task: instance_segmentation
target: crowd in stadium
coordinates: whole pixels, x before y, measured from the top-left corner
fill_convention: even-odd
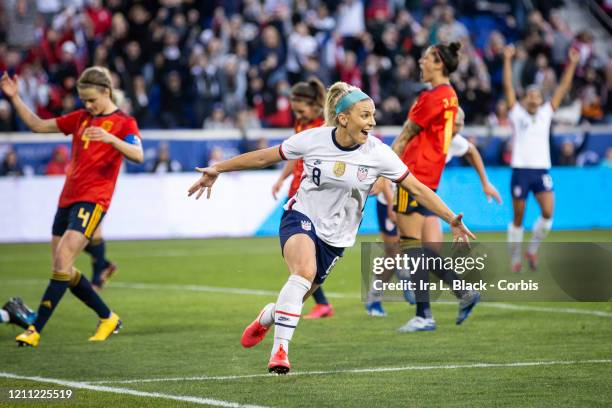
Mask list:
[[[534,9],[527,9],[521,1],[369,0],[230,0],[226,1],[166,0],[156,1],[96,0],[5,0],[0,7],[0,70],[19,75],[20,94],[29,107],[44,119],[75,110],[79,105],[75,82],[85,66],[98,65],[109,67],[114,74],[114,85],[126,95],[120,107],[135,117],[141,129],[292,127],[293,119],[288,97],[291,84],[314,75],[328,86],[338,79],[360,87],[372,97],[378,108],[377,125],[401,126],[414,99],[424,87],[419,78],[417,59],[430,43],[459,41],[463,44],[459,68],[451,78],[466,115],[466,124],[508,126],[507,110],[501,90],[502,53],[505,43],[517,43],[517,53],[512,70],[518,92],[535,83],[543,89],[544,96],[549,98],[566,63],[568,47],[576,47],[581,55],[574,86],[564,106],[566,122],[612,123],[612,57],[594,53],[593,38],[589,32],[573,32],[556,9],[563,1],[532,1]],[[0,96],[0,131],[25,131],[25,125],[17,119],[10,104]]]

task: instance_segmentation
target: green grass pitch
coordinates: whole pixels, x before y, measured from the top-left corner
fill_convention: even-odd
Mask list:
[[[13,339],[20,331],[15,326],[0,325],[0,406],[151,407],[193,406],[207,403],[220,406],[310,407],[533,406],[610,406],[612,402],[612,303],[520,303],[514,310],[481,303],[463,326],[455,326],[456,305],[433,303],[438,329],[431,333],[399,334],[395,331],[413,315],[413,309],[405,303],[386,303],[388,318],[368,318],[359,297],[359,245],[347,251],[326,283],[327,292],[337,312],[334,318],[315,321],[301,320],[291,345],[292,375],[279,377],[266,375],[272,335],[254,349],[242,349],[239,342],[242,331],[264,304],[272,301],[288,276],[275,238],[119,242],[108,242],[108,256],[121,267],[102,296],[124,321],[122,333],[99,345],[86,342],[96,327],[96,316],[68,292],[42,335],[40,346],[34,349],[17,348]],[[36,308],[50,273],[50,246],[43,244],[0,244],[0,302],[17,295]],[[63,402],[8,401],[9,389],[72,389],[75,397]],[[554,232],[549,240],[566,241],[612,241],[612,231]],[[89,276],[89,259],[82,254],[76,265]],[[478,234],[481,241],[504,240],[503,234]],[[161,379],[149,383],[142,379]]]

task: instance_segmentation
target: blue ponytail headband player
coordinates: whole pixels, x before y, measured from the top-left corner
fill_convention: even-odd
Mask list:
[[[356,89],[357,90],[353,90],[341,98],[336,105],[335,109],[336,115],[346,110],[356,103],[363,100],[367,99],[371,99],[367,94],[360,90]]]

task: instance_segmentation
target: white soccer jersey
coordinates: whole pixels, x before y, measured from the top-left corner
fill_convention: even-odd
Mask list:
[[[554,112],[551,104],[547,102],[538,109],[535,115],[530,115],[519,103],[515,103],[509,114],[509,118],[513,128],[512,153],[511,168],[517,168],[540,169],[549,169],[551,165],[549,141],[550,128]]]
[[[468,152],[469,148],[469,141],[459,134],[455,134],[452,139],[446,158],[446,164],[454,157],[462,157]]]
[[[343,147],[338,144],[335,137],[336,129],[332,127],[317,127],[297,134],[284,141],[280,147],[280,153],[284,160],[304,159],[304,171],[299,189],[285,206],[286,210],[291,209],[301,212],[310,218],[314,224],[317,236],[326,243],[335,247],[349,247],[354,245],[357,232],[362,219],[362,211],[372,186],[378,177],[382,176],[399,183],[408,175],[408,168],[390,148],[375,137],[368,137],[366,143],[350,148]]]

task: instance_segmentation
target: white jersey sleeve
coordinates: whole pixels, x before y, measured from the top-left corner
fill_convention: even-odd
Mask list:
[[[302,132],[296,134],[283,141],[279,147],[279,151],[281,156],[284,160],[294,160],[302,158],[307,153],[309,146],[311,146],[312,142],[309,138],[309,134],[315,129],[309,129]]]
[[[469,150],[469,141],[459,134],[456,134],[452,139],[449,148],[446,159],[447,164],[453,157],[461,157],[465,155]]]
[[[378,146],[379,152],[379,175],[391,180],[396,183],[400,183],[408,176],[409,172],[408,168],[390,147],[381,142]]]

